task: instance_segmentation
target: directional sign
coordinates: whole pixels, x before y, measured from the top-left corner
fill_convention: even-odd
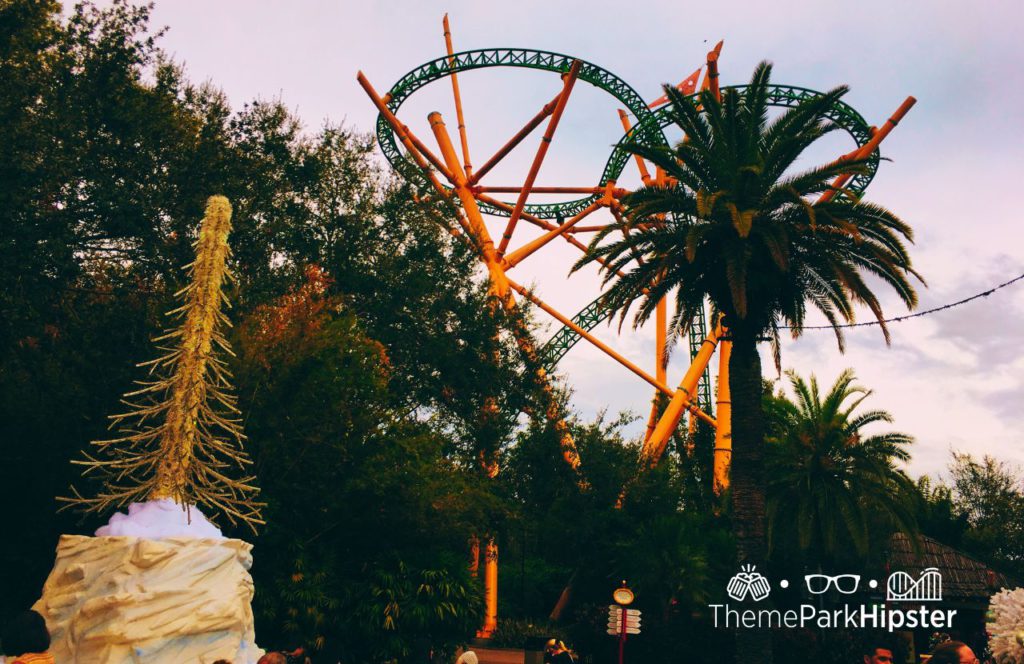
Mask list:
[[[639,634],[640,632],[640,628],[638,627],[630,627],[626,629],[626,634]]]
[[[641,615],[641,611],[636,609],[626,609],[626,613],[627,617],[638,617]]]
[[[620,633],[617,628],[609,628],[607,631],[608,634],[613,635],[619,635]]]

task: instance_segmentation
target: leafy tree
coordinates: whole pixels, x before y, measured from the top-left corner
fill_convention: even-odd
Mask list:
[[[767,466],[767,506],[769,545],[773,548],[795,540],[810,559],[833,564],[851,546],[860,557],[867,556],[871,543],[871,524],[881,522],[913,535],[918,529],[914,518],[916,493],[912,482],[895,464],[908,461],[912,437],[898,432],[864,432],[873,424],[893,422],[890,414],[882,410],[857,411],[871,392],[854,384],[855,374],[849,369],[841,373],[827,393],[822,394],[813,374],[808,382],[793,371],[787,373],[795,398],[791,400],[781,392],[770,402]]]
[[[756,343],[766,334],[777,339],[781,324],[799,334],[809,303],[832,323],[842,346],[839,322],[854,320],[854,303],[866,303],[886,334],[879,300],[863,277],[869,273],[894,289],[906,306],[916,305],[916,294],[908,278],[914,274],[903,240],[912,238],[912,229],[886,209],[842,193],[826,202],[815,201],[840,174],[863,169],[863,162],[834,162],[792,175],[788,173],[805,149],[836,128],[824,112],[847,92],[845,85],[807,100],[770,121],[768,110],[770,64],[759,65],[744,91],[726,89],[720,102],[709,90],[693,100],[668,87],[672,118],[687,138],[669,150],[633,145],[630,150],[660,166],[674,182],[673,187],[644,187],[625,199],[627,215],[598,233],[577,268],[601,259],[606,260],[604,303],[623,318],[634,303],[639,302],[634,324],[645,322],[663,297],[673,298],[677,309],[672,323],[677,334],[686,330],[707,297],[716,317],[723,314],[733,345],[730,364],[733,446],[731,489],[732,515],[739,561],[763,565],[765,557],[764,419],[761,408],[761,363]],[[770,661],[767,632],[741,631],[736,655],[747,661]],[[625,230],[625,238],[605,242]]]
[[[0,550],[0,567],[19,571],[3,593],[0,620],[36,600],[60,533],[92,531],[99,520],[57,517],[53,496],[64,493],[76,473],[69,463],[92,440],[102,439],[120,395],[141,373],[132,366],[147,353],[184,278],[179,266],[188,262],[204,200],[218,190],[234,202],[232,311],[236,383],[260,486],[273,522],[256,542],[259,621],[269,639],[344,635],[343,592],[377,565],[393,570],[400,561],[413,576],[442,572],[452,584],[464,583],[464,542],[472,528],[492,526],[504,511],[479,479],[477,451],[507,447],[521,405],[532,398],[527,388],[503,390],[521,370],[519,354],[498,319],[483,315],[487,291],[476,282],[473,256],[444,230],[452,210],[444,206],[419,204],[375,165],[371,139],[341,126],[307,133],[281,103],[253,102],[235,113],[214,86],[193,86],[159,49],[148,26],[149,8],[116,1],[101,10],[85,2],[61,18],[58,4],[17,0],[0,4],[0,104],[4,186],[0,188],[0,275],[5,282],[0,301],[0,482],[25,508],[3,512],[3,529],[18,536],[19,546]],[[475,407],[496,394],[497,413],[489,430],[482,430]],[[325,578],[322,598],[310,584],[290,581],[299,568],[307,580]],[[468,603],[450,625],[475,611]]]
[[[1024,576],[1024,488],[1021,483],[1019,470],[986,454],[980,462],[966,453],[954,453],[950,469],[953,506],[956,514],[971,526],[962,536],[965,547],[1018,577]]]
[[[959,512],[955,505],[951,488],[940,481],[936,482],[930,476],[924,475],[917,479],[915,486],[920,497],[918,501],[919,509],[917,519],[922,533],[955,548],[962,548],[964,536],[969,527],[967,515]]]

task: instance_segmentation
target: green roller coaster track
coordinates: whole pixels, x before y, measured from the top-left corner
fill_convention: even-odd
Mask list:
[[[577,58],[557,53],[526,49],[484,49],[460,52],[425,63],[406,74],[390,90],[387,105],[396,114],[404,101],[419,88],[454,73],[490,67],[518,67],[565,74]],[[639,142],[653,147],[670,145],[663,129],[671,123],[668,105],[652,111],[634,89],[612,73],[594,64],[581,60],[578,78],[610,94],[630,112],[636,120],[634,128],[622,137],[612,150],[597,187],[618,179],[631,155],[623,146],[628,142]],[[400,149],[394,132],[383,116],[378,116],[377,140],[388,162],[406,178],[423,186],[429,186],[426,177],[416,164]],[[871,129],[862,116],[848,104],[837,100],[825,115],[851,136],[860,148],[871,138]],[[598,199],[597,194],[575,200],[525,205],[524,212],[542,219],[562,220],[574,216]],[[544,344],[539,353],[547,369],[552,369],[580,339],[580,335],[566,325]],[[769,104],[778,107],[791,107],[822,93],[794,86],[776,85],[770,87]],[[609,317],[599,297],[574,316],[572,321],[584,330],[590,330]],[[846,187],[857,193],[863,192],[876,174],[880,154],[876,149],[870,157],[865,171],[854,176]],[[705,372],[698,387],[698,405],[710,414],[712,406],[709,373]],[[692,325],[690,331],[691,358],[706,334],[706,322],[701,315]],[[508,210],[480,202],[481,211],[496,216],[509,216]],[[721,89],[743,90],[746,86],[729,86]]]

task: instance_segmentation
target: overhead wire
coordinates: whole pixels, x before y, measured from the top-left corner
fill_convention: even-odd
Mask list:
[[[966,298],[922,311],[895,317],[858,323],[850,323],[837,325],[801,326],[800,330],[829,330],[837,328],[851,328],[873,326],[887,323],[900,322],[929,315],[961,306],[975,300],[986,297],[1019,281],[1024,280],[1024,273],[1014,278]],[[779,329],[792,329],[791,326],[780,326]]]

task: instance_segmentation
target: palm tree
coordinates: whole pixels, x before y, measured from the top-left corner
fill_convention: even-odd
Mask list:
[[[851,544],[858,555],[868,554],[869,532],[872,524],[882,523],[912,535],[917,530],[914,512],[914,484],[895,464],[910,460],[907,448],[913,441],[910,435],[894,432],[865,434],[863,430],[873,424],[892,421],[892,415],[880,409],[854,413],[871,392],[854,384],[855,376],[852,369],[846,369],[823,397],[813,374],[809,383],[792,371],[786,373],[796,398],[792,401],[782,394],[770,397],[768,445],[767,519],[770,548],[774,548],[781,535],[795,532],[800,548],[820,560],[833,561]]]
[[[683,333],[708,298],[715,315],[723,315],[734,347],[729,365],[732,406],[733,465],[731,483],[732,519],[739,562],[763,566],[766,554],[764,463],[761,363],[756,343],[768,334],[777,341],[781,324],[799,334],[809,303],[833,325],[842,349],[841,321],[853,321],[855,303],[867,304],[888,339],[880,303],[863,277],[867,272],[892,287],[909,308],[918,301],[909,277],[914,274],[903,240],[912,240],[912,230],[887,209],[857,199],[844,190],[826,202],[814,203],[839,174],[864,170],[864,161],[833,162],[793,175],[789,170],[807,147],[836,128],[824,112],[848,91],[843,86],[809,99],[769,121],[768,110],[770,64],[760,64],[745,90],[725,89],[721,102],[705,91],[696,102],[667,87],[673,120],[686,135],[674,148],[657,149],[635,144],[630,149],[663,169],[674,184],[668,188],[645,187],[625,198],[626,215],[597,235],[576,268],[604,259],[604,303],[623,320],[634,303],[639,303],[633,325],[642,324],[666,295],[675,301],[674,332]],[[741,636],[737,657],[771,658],[766,634]],[[622,239],[606,242],[617,232],[626,231]]]

